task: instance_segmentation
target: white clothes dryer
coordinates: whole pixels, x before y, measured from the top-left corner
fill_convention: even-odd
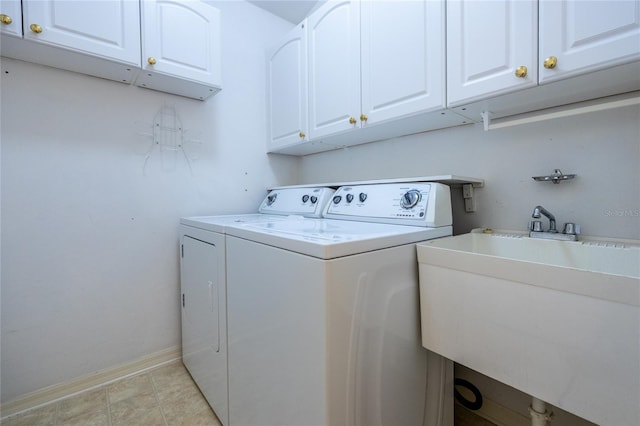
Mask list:
[[[183,362],[196,383],[222,423],[228,426],[227,324],[226,305],[227,286],[226,281],[226,230],[231,225],[254,223],[265,221],[274,222],[285,219],[286,215],[320,217],[334,190],[329,188],[313,187],[276,190],[270,192],[264,200],[256,214],[210,216],[182,218],[179,225],[180,239],[180,253],[182,337],[182,348]]]
[[[227,231],[227,285],[229,404],[230,425],[346,425],[353,426],[398,425],[453,426],[453,363],[421,346],[416,242],[452,235],[450,188],[438,183],[404,183],[397,184],[348,186],[337,189],[324,215],[330,219],[291,218],[230,226]]]

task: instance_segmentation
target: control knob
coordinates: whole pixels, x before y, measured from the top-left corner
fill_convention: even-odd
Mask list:
[[[308,197],[310,196],[306,194],[302,196],[302,202],[305,203],[308,201],[310,197]]]
[[[417,205],[420,200],[421,200],[421,196],[420,191],[416,189],[412,189],[404,193],[401,199],[400,203],[402,208],[406,209],[410,209]]]
[[[267,205],[270,206],[274,203],[276,199],[278,194],[276,193],[272,193],[274,194],[269,194],[267,197]]]
[[[360,193],[359,196],[359,200],[360,202],[364,202],[367,198],[367,194],[365,193]]]
[[[353,201],[354,197],[354,195],[350,193],[346,195],[346,201],[347,203],[351,203]]]
[[[332,200],[334,204],[339,204],[342,198],[340,195],[335,195],[337,196],[334,196]]]
[[[314,204],[316,203],[318,199],[317,196],[311,196],[310,199],[311,199],[311,203]]]

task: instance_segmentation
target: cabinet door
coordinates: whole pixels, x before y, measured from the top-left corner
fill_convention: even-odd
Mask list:
[[[360,1],[347,1],[329,0],[308,18],[309,94],[309,138],[316,139],[359,127],[361,110],[360,99]]]
[[[269,149],[292,144],[302,141],[306,138],[308,113],[307,104],[307,42],[306,35],[306,20],[294,28],[275,48],[267,52],[268,117],[269,129]]]
[[[143,0],[141,4],[142,16],[142,56],[143,68],[150,73],[140,73],[147,76],[153,73],[175,76],[189,80],[219,87],[221,83],[221,32],[220,11],[204,2],[196,1],[154,0]]]
[[[544,83],[629,62],[640,59],[640,0],[601,0],[597,1],[555,0],[540,0],[540,82]],[[553,63],[544,60],[557,58],[555,67],[547,68]]]
[[[4,35],[10,35],[22,38],[22,21],[21,0],[3,0],[0,3],[0,15],[2,15],[0,25],[0,32]]]
[[[181,273],[182,309],[182,339],[183,361],[206,398],[222,422],[227,425],[227,360],[226,327],[225,250],[223,236],[217,238],[221,240],[217,244],[204,242],[189,236],[183,236],[182,243]]]
[[[361,42],[362,110],[369,120],[365,123],[370,124],[411,114],[444,107],[444,77],[445,60],[444,51],[444,1],[402,1],[374,0],[361,3]]]
[[[452,106],[537,85],[537,43],[538,35],[537,0],[448,0],[447,5],[447,88],[448,106]],[[519,67],[526,67],[526,75],[519,77],[515,74]]]
[[[23,30],[25,39],[69,49],[138,66],[140,65],[140,36],[139,3],[131,0],[108,0],[86,1],[60,0],[23,0]]]

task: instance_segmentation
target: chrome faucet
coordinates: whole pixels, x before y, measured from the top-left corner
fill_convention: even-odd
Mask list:
[[[532,218],[540,218],[541,214],[545,216],[549,219],[549,230],[546,232],[557,233],[555,216],[543,207],[539,205],[534,208],[532,215]]]
[[[531,218],[538,219],[543,215],[549,219],[549,229],[545,232],[542,227],[542,221],[538,220],[529,221],[529,235],[531,238],[552,239],[560,240],[577,241],[580,230],[580,226],[573,223],[565,223],[562,234],[556,228],[556,217],[543,207],[539,205],[534,208]]]

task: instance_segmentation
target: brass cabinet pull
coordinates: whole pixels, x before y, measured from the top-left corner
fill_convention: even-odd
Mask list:
[[[306,135],[304,132],[300,131],[299,133],[299,137],[303,139],[307,136]]]
[[[148,63],[151,65],[155,65],[157,62],[155,58],[151,57],[148,58]]]
[[[354,117],[350,117],[349,119],[349,123],[353,125],[354,123],[355,125],[357,121]]]
[[[556,67],[557,63],[557,57],[553,56],[550,56],[544,60],[543,64],[546,69],[553,69]]]
[[[41,26],[36,24],[31,24],[30,27],[31,31],[32,31],[37,34],[42,33],[43,30]]]
[[[369,119],[368,118],[365,114],[361,114],[360,119],[361,121],[365,122]]]
[[[527,75],[527,71],[528,71],[526,66],[519,66],[515,71],[515,73],[516,77],[521,78],[525,78]]]
[[[0,14],[0,20],[3,24],[7,24],[7,25],[12,23],[13,22],[11,17],[8,15],[4,14]]]

